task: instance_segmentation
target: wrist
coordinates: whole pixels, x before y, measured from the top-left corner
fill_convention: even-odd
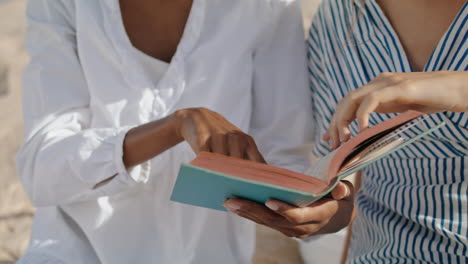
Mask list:
[[[182,132],[183,130],[184,125],[183,125],[189,114],[190,109],[179,109],[181,110],[176,110],[170,117],[170,125],[173,131],[176,138],[180,141],[184,141],[185,139]]]
[[[130,129],[125,136],[123,150],[124,148],[124,163],[127,168],[141,163],[158,155],[168,149],[178,144],[184,140],[180,135],[179,129],[180,123],[175,115],[170,115],[165,118],[147,123]]]

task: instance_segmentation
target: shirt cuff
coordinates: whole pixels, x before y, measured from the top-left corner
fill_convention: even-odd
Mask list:
[[[119,180],[120,180],[126,183],[145,183],[149,180],[150,170],[150,160],[144,162],[136,166],[127,169],[123,161],[124,149],[124,141],[127,133],[132,127],[123,127],[117,135],[117,138],[115,143],[114,156],[114,163],[116,167]]]

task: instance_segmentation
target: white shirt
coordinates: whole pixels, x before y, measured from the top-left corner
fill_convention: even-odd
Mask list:
[[[311,138],[311,110],[305,64],[305,48],[298,2],[287,0],[194,0],[184,33],[175,55],[156,83],[145,70],[139,57],[135,53],[123,26],[118,0],[30,0],[27,11],[29,25],[26,44],[32,59],[24,74],[24,102],[25,142],[18,154],[17,162],[20,177],[33,203],[38,209],[34,221],[30,248],[19,263],[182,263],[249,263],[254,247],[254,224],[231,214],[171,202],[169,198],[181,163],[189,161],[195,157],[188,144],[182,143],[127,172],[122,161],[122,143],[127,131],[132,127],[165,117],[178,109],[193,107],[205,107],[218,112],[244,131],[252,135],[269,163],[302,172],[308,165],[309,142]],[[111,181],[97,188],[96,184],[117,174]]]
[[[139,61],[143,69],[145,74],[151,79],[153,86],[157,86],[162,77],[163,77],[169,66],[169,64],[163,61],[154,58],[142,52],[135,48],[134,47],[134,51],[135,55]]]

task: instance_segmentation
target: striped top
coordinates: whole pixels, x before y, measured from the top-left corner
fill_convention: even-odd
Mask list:
[[[468,180],[468,113],[445,112],[431,115],[428,120],[407,133],[414,133],[444,121],[447,125],[428,136],[374,164],[363,172],[362,183],[356,202],[358,214],[353,226],[353,233],[348,263],[468,263]],[[351,91],[364,85],[383,72],[411,72],[412,68],[396,33],[375,0],[360,1],[346,0],[324,0],[312,24],[308,40],[308,57],[311,87],[313,94],[316,143],[314,150],[316,155],[323,156],[329,152],[328,144],[321,139],[321,135],[325,132],[338,101]],[[468,4],[465,4],[435,49],[424,70],[428,72],[441,70],[468,71],[468,24]],[[370,126],[394,116],[393,114],[371,114]],[[350,129],[357,134],[357,125],[354,121]]]

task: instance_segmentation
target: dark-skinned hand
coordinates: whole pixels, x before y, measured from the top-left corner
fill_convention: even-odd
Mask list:
[[[276,200],[269,200],[263,205],[252,201],[234,198],[225,201],[223,205],[231,212],[262,225],[269,227],[278,231],[289,237],[304,238],[309,236],[336,232],[347,226],[354,217],[354,189],[352,184],[346,181],[341,181],[331,193],[331,195],[320,200],[307,207],[301,208]]]

